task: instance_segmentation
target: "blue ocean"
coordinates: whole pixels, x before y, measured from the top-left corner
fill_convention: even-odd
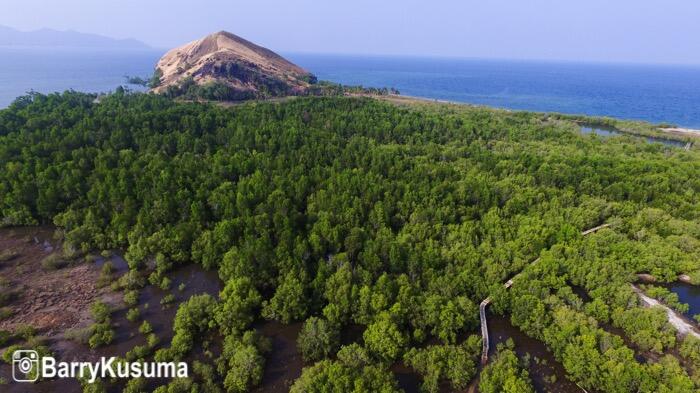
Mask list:
[[[327,55],[283,53],[286,57],[317,75],[321,79],[345,84],[396,88],[407,95],[511,109],[593,115],[669,123],[685,127],[700,128],[700,67],[646,65],[489,60],[434,58]],[[125,82],[125,75],[149,77],[155,64],[164,51],[158,50],[134,51],[93,51],[60,49],[0,48],[0,108],[9,105],[14,98],[31,90],[45,93],[70,89],[93,92],[110,91]]]

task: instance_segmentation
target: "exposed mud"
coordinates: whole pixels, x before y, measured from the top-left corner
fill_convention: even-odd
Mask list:
[[[21,325],[29,325],[36,329],[39,333],[48,337],[52,337],[66,330],[89,322],[89,305],[109,292],[109,288],[99,288],[96,284],[99,271],[92,265],[80,260],[67,262],[69,266],[56,270],[50,270],[42,267],[41,261],[53,254],[60,254],[60,242],[53,239],[53,227],[34,228],[0,229],[0,249],[17,255],[11,260],[0,263],[0,280],[4,281],[3,290],[12,293],[11,299],[6,306],[13,314],[0,322],[0,330],[12,330]]]
[[[18,254],[10,260],[1,264],[0,275],[17,294],[10,307],[16,313],[0,322],[0,329],[13,329],[22,324],[29,324],[35,328],[45,344],[59,361],[97,361],[102,357],[123,356],[136,345],[143,345],[146,337],[137,331],[142,320],[147,320],[161,341],[159,347],[168,345],[173,335],[172,324],[179,303],[195,294],[206,293],[216,296],[221,289],[221,283],[216,273],[205,271],[197,265],[192,264],[175,268],[168,276],[172,281],[171,289],[165,290],[148,285],[140,291],[138,307],[141,312],[141,320],[132,323],[126,319],[127,308],[122,300],[123,293],[112,291],[109,285],[100,288],[97,284],[102,265],[109,259],[115,268],[112,279],[116,279],[128,270],[127,262],[118,254],[106,259],[98,256],[93,263],[78,259],[68,266],[53,270],[42,270],[41,261],[55,250],[60,250],[60,243],[52,239],[52,228],[21,228],[12,230],[6,229],[0,230],[0,251],[10,249]],[[82,343],[66,338],[65,334],[67,330],[85,328],[93,322],[90,313],[90,304],[99,299],[110,304],[114,311],[111,316],[111,324],[116,334],[112,344],[93,349]],[[32,384],[12,382],[12,370],[9,364],[0,363],[0,376],[8,383],[0,386],[1,392],[81,392],[80,384],[74,379],[47,380]],[[168,305],[160,305],[167,294],[173,294],[173,301]],[[114,385],[108,391],[121,392],[120,385]],[[17,344],[16,340],[5,345]]]

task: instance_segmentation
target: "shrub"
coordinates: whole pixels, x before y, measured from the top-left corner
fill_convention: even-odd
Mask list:
[[[160,300],[161,305],[166,305],[174,302],[175,301],[175,297],[173,294],[169,294],[165,296]]]
[[[100,274],[98,278],[97,286],[103,287],[109,284],[112,280],[112,276],[115,270],[115,269],[111,261],[106,261],[102,266]]]
[[[97,256],[90,254],[84,257],[85,262],[89,263],[93,263],[97,261]]]
[[[23,324],[25,325],[20,325],[15,328],[15,334],[25,340],[28,340],[36,335],[36,331],[35,328],[29,325]]]
[[[90,338],[92,334],[92,327],[86,327],[84,328],[77,328],[69,329],[64,332],[64,338],[73,341],[83,344],[88,344]]]
[[[57,252],[46,257],[41,261],[41,265],[44,270],[55,270],[60,269],[68,265],[68,261],[59,254]]]
[[[151,348],[153,348],[159,344],[160,340],[156,334],[154,333],[150,333],[147,337],[147,345]]]
[[[126,314],[126,318],[131,322],[134,322],[140,318],[140,310],[136,307],[129,309]]]
[[[134,361],[140,359],[144,359],[151,354],[151,347],[144,345],[137,345],[126,353],[125,357],[127,361]]]
[[[10,261],[14,259],[19,256],[19,253],[15,251],[11,250],[3,250],[0,254],[0,262],[5,262]]]
[[[139,303],[138,302],[139,292],[136,290],[129,290],[124,293],[123,301],[129,306],[134,306]]]
[[[96,322],[90,327],[91,335],[88,341],[88,343],[91,348],[95,348],[99,346],[109,344],[113,341],[115,334],[111,327],[111,321],[110,317],[111,311],[110,307],[102,301],[96,301],[91,307],[91,312],[93,317]]]
[[[0,321],[4,320],[12,316],[14,313],[11,308],[7,307],[0,307]]]
[[[139,289],[143,287],[146,283],[146,281],[139,271],[135,270],[129,270],[126,274],[121,277],[119,281],[121,287],[131,290]]]
[[[163,277],[159,285],[160,289],[164,290],[168,290],[170,288],[171,284],[171,280],[167,277]]]
[[[91,328],[91,335],[88,341],[88,343],[91,348],[95,348],[103,345],[107,345],[111,343],[114,339],[115,333],[112,329],[109,323],[96,323]]]
[[[105,322],[109,321],[112,310],[107,304],[103,302],[98,300],[91,305],[91,312],[93,317],[96,322]]]
[[[0,330],[0,347],[3,347],[8,342],[12,339],[13,335],[12,332],[11,332],[7,330]]]
[[[153,329],[151,325],[148,321],[144,320],[142,324],[141,324],[139,328],[139,332],[143,334],[147,334],[152,333]]]

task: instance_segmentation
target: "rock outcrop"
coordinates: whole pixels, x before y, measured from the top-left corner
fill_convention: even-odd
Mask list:
[[[240,98],[273,97],[299,94],[304,92],[317,80],[312,74],[270,50],[250,42],[229,32],[221,31],[169,51],[161,58],[156,67],[156,76],[161,78],[153,89],[156,93],[170,92],[175,95],[188,91],[192,86],[206,88],[212,91],[224,89],[233,99]]]

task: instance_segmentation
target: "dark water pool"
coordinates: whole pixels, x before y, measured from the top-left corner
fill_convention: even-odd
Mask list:
[[[529,373],[536,391],[541,392],[580,393],[581,389],[577,385],[566,378],[566,371],[541,341],[531,338],[512,325],[508,317],[489,314],[488,319],[489,335],[491,340],[489,358],[495,357],[497,344],[512,338],[515,344],[515,351],[520,358],[529,354],[530,360]]]
[[[692,318],[695,314],[696,315],[700,314],[700,286],[693,285],[681,282],[676,282],[666,287],[670,290],[678,295],[679,299],[682,303],[686,303],[690,306],[687,315]]]

